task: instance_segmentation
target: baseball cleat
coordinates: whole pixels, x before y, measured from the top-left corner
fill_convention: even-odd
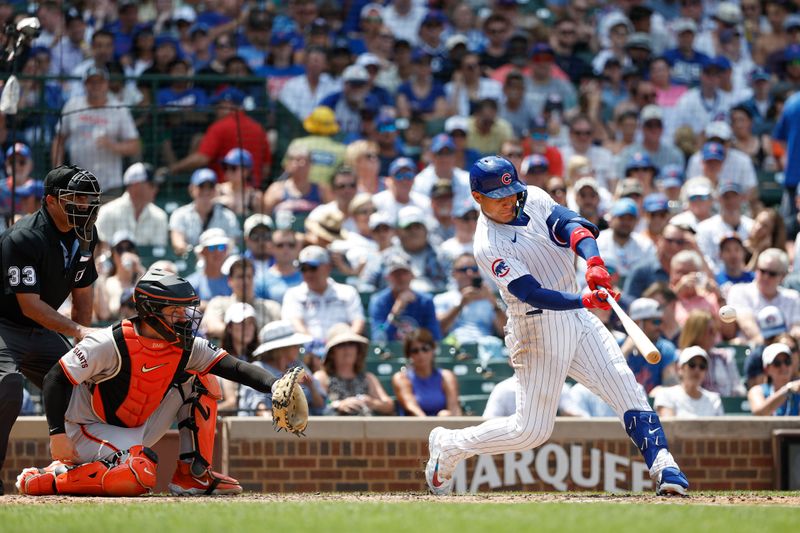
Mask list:
[[[429,459],[427,462],[425,471],[426,481],[431,493],[435,495],[446,495],[452,493],[452,473],[446,471],[444,467],[444,463],[440,460],[441,450],[437,442],[437,437],[446,430],[441,427],[436,427],[431,432],[429,436]]]
[[[178,466],[168,487],[171,494],[179,496],[206,495],[236,495],[242,493],[242,488],[238,481],[228,476],[213,471],[209,468],[205,470],[202,475],[198,476],[193,475],[190,468],[190,464],[182,461],[178,461]]]
[[[681,471],[673,467],[668,467],[663,469],[660,474],[657,486],[656,494],[660,496],[687,496],[689,484],[687,479]]]

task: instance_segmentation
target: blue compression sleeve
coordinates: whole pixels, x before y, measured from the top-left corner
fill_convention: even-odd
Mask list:
[[[600,255],[596,240],[588,237],[580,240],[576,247],[577,254],[584,259]],[[570,222],[566,227],[567,235],[571,235],[574,231],[583,227],[582,225],[576,222]]]
[[[552,310],[565,310],[578,309],[583,307],[581,295],[542,288],[539,282],[532,275],[526,275],[512,281],[508,285],[508,289],[514,296],[523,301],[536,308]]]

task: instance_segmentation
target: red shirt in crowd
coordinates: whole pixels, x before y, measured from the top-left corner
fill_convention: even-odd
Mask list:
[[[266,132],[261,125],[241,111],[236,111],[214,122],[208,129],[202,139],[198,151],[210,158],[209,167],[216,172],[220,183],[225,180],[221,165],[221,161],[231,149],[241,147],[249,151],[253,158],[253,186],[259,188],[263,178],[263,165],[271,165],[271,151]]]

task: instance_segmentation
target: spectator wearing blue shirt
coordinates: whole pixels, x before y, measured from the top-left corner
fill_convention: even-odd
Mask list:
[[[341,134],[352,135],[361,133],[362,119],[361,110],[363,106],[376,105],[377,101],[369,93],[369,82],[370,78],[366,68],[358,65],[349,65],[342,74],[343,86],[342,90],[330,94],[321,100],[320,105],[329,107],[334,110]],[[366,103],[367,100],[374,100],[375,104]]]
[[[194,250],[195,254],[203,261],[202,270],[199,269],[185,278],[192,286],[202,302],[207,302],[216,296],[228,296],[232,294],[232,290],[228,283],[227,278],[221,271],[223,265],[229,253],[230,241],[225,231],[219,228],[212,228],[204,231],[200,236],[199,243]]]
[[[732,284],[743,283],[748,283],[754,280],[755,277],[754,272],[747,270],[745,262],[746,250],[743,244],[742,237],[736,233],[727,233],[722,236],[719,241],[720,259],[723,266],[715,276],[715,280],[721,291],[724,297]]]
[[[365,68],[369,76],[367,82],[369,87],[368,94],[377,101],[381,109],[394,107],[394,97],[384,88],[376,84],[376,80],[383,66],[381,59],[377,55],[370,53],[363,53],[357,59],[355,65]]]
[[[781,208],[787,228],[791,228],[789,235],[794,236],[797,232],[797,225],[796,218],[798,210],[795,200],[798,184],[800,180],[800,93],[795,93],[785,101],[782,113],[774,129],[772,136],[775,141],[780,141],[786,145],[786,159],[784,191]]]
[[[480,342],[482,338],[489,336],[502,336],[506,320],[505,311],[498,305],[497,298],[488,285],[483,282],[474,256],[470,253],[464,253],[453,260],[452,276],[458,287],[447,292],[434,296],[434,303],[442,332],[446,335],[452,335],[459,344]]]
[[[671,224],[667,224],[662,231],[661,235],[656,239],[656,255],[657,261],[653,261],[652,258],[644,258],[634,264],[625,280],[623,294],[636,298],[640,297],[646,289],[656,282],[668,282],[669,278],[670,263],[674,255],[680,251],[688,249],[689,243],[685,230]]]
[[[409,257],[401,252],[388,252],[384,259],[384,271],[390,286],[372,295],[369,306],[372,342],[383,342],[404,339],[406,335],[421,328],[429,330],[436,341],[441,340],[441,333],[435,310],[433,300],[429,294],[410,290],[410,285],[414,278]]]
[[[664,312],[658,301],[650,298],[640,298],[631,303],[629,310],[629,315],[655,345],[661,355],[661,360],[656,364],[649,364],[637,350],[631,338],[627,338],[621,345],[622,352],[625,356],[629,366],[638,381],[649,395],[654,395],[657,387],[678,384],[678,379],[675,366],[676,356],[676,349],[674,344],[662,336],[661,331],[662,320]]]
[[[412,74],[409,80],[399,85],[397,98],[398,116],[408,118],[413,114],[418,114],[426,119],[443,118],[447,111],[447,104],[443,85],[433,78],[431,67],[432,55],[417,49],[412,55]]]
[[[284,295],[289,288],[297,286],[303,282],[303,278],[297,264],[299,248],[295,233],[289,228],[275,230],[272,234],[271,241],[271,249],[273,264],[262,273],[257,273],[255,280],[256,295],[259,297],[268,298],[282,303]],[[264,230],[254,229],[252,233]]]
[[[694,20],[687,18],[682,18],[675,21],[673,29],[677,37],[677,47],[667,51],[662,55],[668,62],[671,68],[671,77],[673,82],[691,87],[698,86],[703,66],[710,60],[708,56],[694,49],[694,42],[698,29]]]
[[[118,4],[118,19],[107,25],[104,29],[110,32],[114,35],[114,57],[119,58],[130,52],[134,35],[146,25],[139,23],[139,3],[135,0],[121,0]]]

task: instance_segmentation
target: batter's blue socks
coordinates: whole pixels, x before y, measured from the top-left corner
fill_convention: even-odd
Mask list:
[[[667,440],[659,419],[656,413],[652,411],[640,411],[632,410],[625,413],[623,419],[625,426],[626,432],[642,454],[648,467],[651,468],[658,454],[661,449],[667,449]]]

